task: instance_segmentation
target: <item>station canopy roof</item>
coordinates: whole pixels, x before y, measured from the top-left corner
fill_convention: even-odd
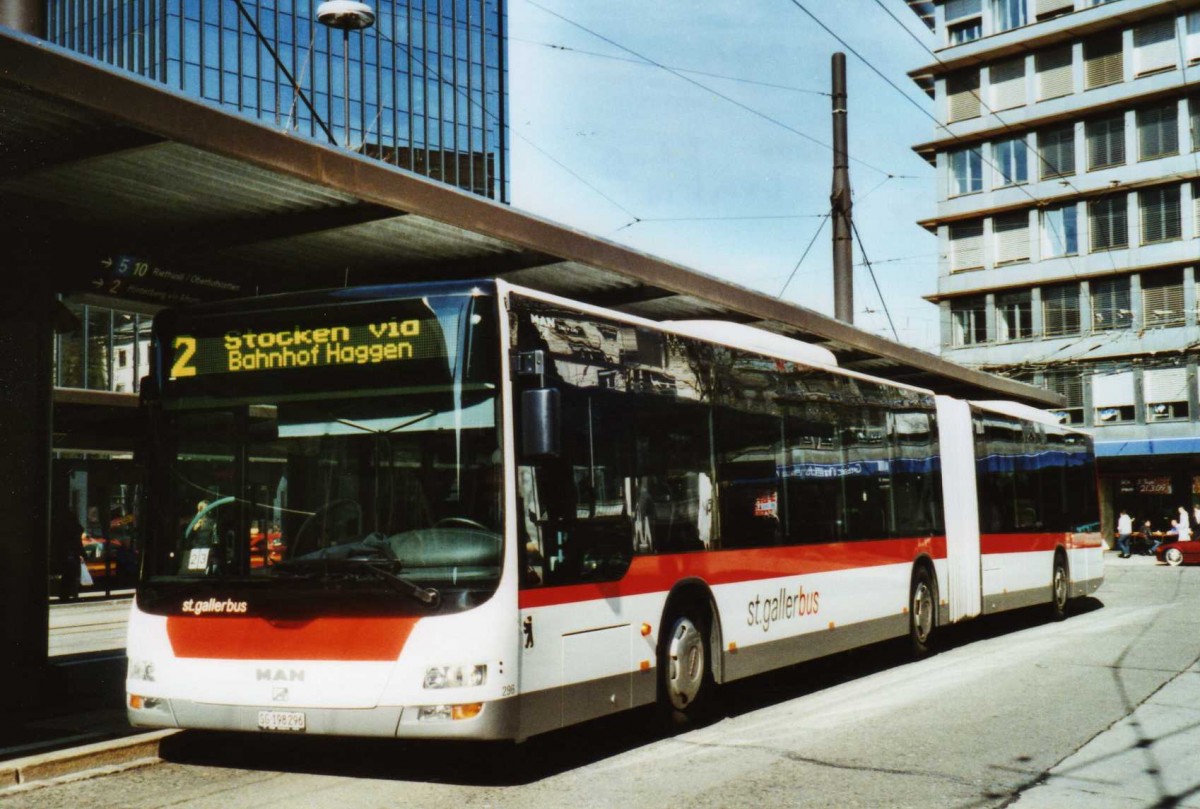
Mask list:
[[[518,284],[653,319],[724,319],[753,325],[829,348],[845,368],[965,398],[1015,400],[1042,407],[1059,406],[1062,398],[1046,390],[971,369],[866,332],[819,313],[519,211],[346,150],[289,134],[0,26],[0,201],[9,273],[55,272],[59,290],[105,295],[156,304],[294,290],[436,279],[500,277]]]

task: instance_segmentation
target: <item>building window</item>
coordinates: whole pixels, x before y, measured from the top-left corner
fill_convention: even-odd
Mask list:
[[[1028,161],[1026,140],[1022,137],[999,141],[993,144],[993,159],[996,169],[998,186],[1007,186],[1027,182],[1028,178],[1027,165]]]
[[[1132,322],[1130,300],[1130,278],[1125,277],[1093,281],[1091,288],[1091,300],[1093,316],[1092,331],[1103,331],[1129,328]]]
[[[142,377],[149,373],[149,341],[150,317],[100,307],[66,303],[67,308],[80,319],[80,328],[74,332],[57,336],[55,341],[54,382],[56,386],[120,392],[137,392]]]
[[[979,92],[980,77],[978,70],[955,74],[946,79],[946,88],[949,104],[949,121],[953,122],[981,116],[981,106]]]
[[[1082,372],[1078,370],[1058,370],[1054,371],[1046,371],[1044,377],[1044,387],[1063,396],[1065,400],[1063,408],[1051,412],[1058,417],[1061,423],[1073,425],[1079,425],[1083,423],[1083,387]]]
[[[1000,111],[1021,106],[1026,103],[1025,58],[1019,58],[994,64],[989,69],[989,80],[992,111]]]
[[[1090,121],[1085,124],[1085,131],[1088,154],[1088,170],[1096,170],[1125,164],[1124,114],[1117,115]]]
[[[1194,97],[1188,100],[1190,121],[1189,125],[1191,146],[1192,151],[1200,150],[1200,97]]]
[[[1038,97],[1040,101],[1072,94],[1073,90],[1072,55],[1072,47],[1068,45],[1039,53],[1035,59],[1038,84]]]
[[[1197,237],[1200,237],[1200,182],[1193,182],[1191,186],[1194,212],[1193,223],[1194,232]]]
[[[1146,369],[1143,374],[1143,393],[1147,421],[1185,420],[1189,418],[1187,367]]]
[[[982,156],[977,148],[969,148],[949,153],[949,158],[952,182],[950,191],[951,196],[955,196],[982,191]]]
[[[950,255],[951,271],[957,271],[979,268],[983,266],[983,224],[980,220],[976,222],[951,224],[949,228]]]
[[[952,46],[959,45],[978,39],[982,36],[982,22],[980,18],[947,25],[948,39],[948,44]]]
[[[1001,32],[1026,25],[1027,21],[1026,0],[991,0],[993,28],[994,32]]]
[[[1176,68],[1177,51],[1175,17],[1167,17],[1133,28],[1134,60],[1135,74],[1139,76]]]
[[[952,329],[952,346],[963,346],[980,344],[987,342],[986,321],[986,297],[977,297],[952,302],[951,307]]]
[[[1088,206],[1089,216],[1090,248],[1091,252],[1125,248],[1128,244],[1127,200],[1124,191],[1117,191],[1112,195],[1091,201]]]
[[[1040,165],[1040,177],[1046,179],[1070,175],[1075,173],[1074,125],[1044,130],[1037,133],[1037,146]]]
[[[1188,64],[1192,64],[1200,62],[1200,11],[1193,11],[1188,13],[1186,20],[1186,28],[1185,53]]]
[[[1004,294],[997,297],[996,316],[997,342],[1004,342],[1028,339],[1033,336],[1032,323],[1032,298],[1029,290]]]
[[[1142,276],[1142,291],[1143,327],[1150,328],[1181,326],[1185,324],[1183,279],[1181,270],[1172,270]]]
[[[1075,0],[1036,0],[1036,5],[1035,12],[1038,20],[1044,20],[1070,12],[1074,10]]]
[[[1049,337],[1080,334],[1080,287],[1073,283],[1042,288],[1043,335]]]
[[[982,36],[981,6],[981,0],[948,0],[943,6],[944,18],[948,35],[948,41],[950,45],[957,45],[977,39]]]
[[[1092,375],[1091,380],[1095,424],[1099,426],[1108,424],[1133,422],[1135,418],[1134,395],[1134,375],[1132,371],[1123,371],[1118,373]]]
[[[1178,154],[1178,106],[1174,101],[1170,103],[1137,111],[1136,117],[1140,160],[1148,160]]]
[[[995,243],[995,261],[996,265],[1024,261],[1028,261],[1030,244],[1028,223],[1029,219],[1027,212],[1021,211],[1016,213],[997,215],[993,221],[993,232]]]
[[[1076,204],[1070,203],[1065,205],[1043,209],[1041,216],[1042,250],[1044,257],[1049,258],[1078,254],[1077,214],[1078,208]]]
[[[1139,191],[1138,195],[1140,214],[1142,245],[1181,239],[1180,185],[1173,185]]]
[[[1085,85],[1088,89],[1123,82],[1123,34],[1119,30],[1089,39],[1084,43],[1085,77]]]

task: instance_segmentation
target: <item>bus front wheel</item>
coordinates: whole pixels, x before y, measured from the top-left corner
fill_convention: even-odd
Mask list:
[[[710,657],[710,628],[707,614],[696,607],[688,607],[673,615],[665,624],[670,629],[660,643],[659,660],[660,682],[660,706],[674,724],[687,724],[698,720],[705,713],[715,688]]]

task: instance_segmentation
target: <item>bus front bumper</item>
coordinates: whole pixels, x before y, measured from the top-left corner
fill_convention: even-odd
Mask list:
[[[503,740],[517,738],[519,723],[519,704],[517,699],[509,698],[483,703],[477,714],[468,718],[457,718],[422,715],[421,706],[385,706],[361,709],[230,705],[206,703],[180,699],[141,699],[130,696],[127,700],[127,715],[131,725],[141,727],[200,729],[280,734],[449,739]],[[136,700],[141,707],[132,707]]]

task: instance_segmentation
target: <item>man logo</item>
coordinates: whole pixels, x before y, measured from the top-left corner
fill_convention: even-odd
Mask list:
[[[272,700],[278,702],[287,701],[289,693],[289,689],[285,687],[275,687],[272,691]]]
[[[305,674],[303,670],[295,669],[277,669],[261,668],[256,670],[256,680],[260,682],[265,681],[280,682],[278,681],[291,682],[303,682],[305,678]]]

